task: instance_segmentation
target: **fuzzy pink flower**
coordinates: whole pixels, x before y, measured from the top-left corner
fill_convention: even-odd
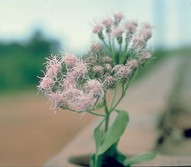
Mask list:
[[[108,19],[104,19],[102,22],[103,25],[107,27],[109,27],[113,25],[113,20],[109,18]]]
[[[62,63],[63,61],[66,65],[66,66],[71,68],[72,67],[80,60],[73,54],[72,54],[67,53],[63,55],[62,58]]]
[[[148,41],[152,36],[152,26],[148,23],[144,23],[143,27],[142,28],[139,33],[139,37],[140,35],[143,39],[144,38],[145,41]]]
[[[96,52],[97,52],[101,51],[102,47],[100,44],[96,43],[97,44],[92,44],[91,49],[90,47],[91,51]]]
[[[57,75],[59,71],[61,71],[62,66],[60,60],[57,58],[58,57],[53,55],[49,58],[47,58],[46,67],[46,76],[50,77],[51,78],[57,78]]]
[[[109,72],[113,69],[112,68],[111,64],[104,64],[104,67],[107,72]]]
[[[93,72],[101,74],[103,74],[104,69],[103,68],[103,67],[99,65],[95,65],[97,66],[94,66],[92,70],[93,70]]]
[[[92,64],[96,63],[96,57],[94,56],[90,56],[86,57],[87,58],[83,61],[88,64]]]
[[[111,32],[111,36],[114,38],[121,37],[124,31],[124,29],[120,27],[118,27]]]
[[[104,27],[100,24],[96,24],[93,29],[93,33],[98,34],[102,32],[103,28]]]
[[[74,101],[76,102],[74,103],[69,104],[70,108],[71,109],[77,111],[75,112],[80,112],[87,111],[91,106],[92,101],[91,98],[90,98],[87,96],[82,96],[78,98]]]
[[[145,41],[148,41],[152,36],[152,30],[150,29],[142,29],[140,32],[140,36],[142,36]]]
[[[107,87],[105,88],[111,89],[115,87],[116,85],[116,79],[114,77],[110,76],[106,77],[105,81],[102,83]]]
[[[91,105],[91,98],[89,96],[85,95],[83,91],[73,88],[69,88],[71,89],[67,89],[64,93],[65,99],[66,97],[66,102],[67,108],[71,109],[78,112],[84,111],[88,110],[88,109]]]
[[[123,13],[119,12],[121,13],[117,13],[113,15],[116,22],[118,22],[124,17]]]
[[[125,29],[129,31],[128,32],[132,34],[136,32],[137,24],[138,23],[131,21],[133,22],[129,22],[125,23]]]
[[[119,71],[120,68],[124,66],[121,64],[117,64],[119,65],[115,65],[112,70],[112,72],[117,73],[115,72]]]
[[[108,56],[106,56],[102,57],[103,64],[104,63],[112,63],[112,58]]]
[[[66,78],[63,79],[61,86],[63,86],[64,89],[76,88],[77,87],[76,78],[68,74],[66,77]]]
[[[147,60],[151,58],[152,56],[152,54],[148,51],[144,51],[142,52],[141,52],[140,56],[140,60]]]
[[[126,79],[131,75],[132,71],[129,67],[125,66],[123,66],[120,68],[119,69],[116,73],[115,76],[120,79]]]
[[[56,93],[53,92],[47,95],[51,103],[51,108],[54,110],[59,109],[57,108],[63,107],[64,109],[65,105],[65,100],[62,93],[60,92],[54,92]]]
[[[42,91],[46,91],[51,90],[51,89],[54,84],[55,83],[53,79],[47,76],[46,76],[42,78],[41,79],[40,83],[38,87],[39,91],[44,90]]]
[[[143,37],[141,36],[136,36],[133,40],[132,48],[133,47],[135,49],[141,49],[145,47],[146,45],[146,43]]]
[[[130,59],[132,60],[128,60],[126,64],[126,67],[127,65],[130,69],[134,69],[138,67],[139,65],[139,64],[138,60],[134,59]]]
[[[96,98],[97,99],[101,99],[101,101],[104,95],[103,87],[102,83],[95,79],[91,80],[89,80],[86,84],[84,88],[84,89],[89,96],[92,97]]]
[[[86,78],[87,72],[88,74],[87,64],[82,61],[78,62],[77,62],[73,68],[72,68],[70,73],[68,74],[76,78],[77,80],[79,77]]]

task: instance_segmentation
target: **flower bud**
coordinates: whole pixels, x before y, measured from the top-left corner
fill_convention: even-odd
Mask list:
[[[115,88],[116,86],[116,79],[114,77],[110,76],[106,77],[106,78],[104,82],[104,86],[106,86],[106,88],[111,89]]]

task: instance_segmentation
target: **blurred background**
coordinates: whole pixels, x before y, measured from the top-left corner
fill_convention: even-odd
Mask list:
[[[80,1],[72,0],[30,0],[26,1],[22,0],[0,0],[0,79],[0,166],[8,166],[12,165],[19,166],[40,166],[59,151],[66,144],[85,126],[95,118],[85,115],[81,120],[79,115],[68,112],[61,112],[54,114],[50,109],[46,99],[40,93],[37,97],[37,91],[36,87],[39,81],[38,77],[43,75],[44,66],[45,58],[51,54],[59,54],[60,52],[67,51],[79,54],[84,53],[92,43],[93,37],[91,33],[93,24],[102,17],[109,16],[116,12],[123,11],[129,20],[136,20],[140,22],[150,22],[154,28],[153,37],[149,46],[154,52],[155,59],[142,71],[140,78],[145,75],[154,68],[156,64],[162,62],[162,59],[175,55],[186,55],[185,57],[191,56],[191,32],[191,0],[186,0],[182,1],[178,0],[133,0],[84,0]]]

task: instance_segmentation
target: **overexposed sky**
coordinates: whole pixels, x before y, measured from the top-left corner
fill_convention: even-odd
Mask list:
[[[86,49],[92,40],[92,34],[91,36],[92,27],[96,21],[103,17],[108,16],[116,12],[123,11],[129,20],[147,21],[154,25],[154,32],[153,41],[157,41],[157,38],[161,36],[165,36],[165,39],[169,45],[178,45],[180,42],[180,38],[182,42],[189,41],[191,25],[191,0],[167,0],[160,0],[166,2],[166,7],[162,10],[155,4],[158,0],[78,0],[7,0],[0,0],[0,41],[5,40],[7,41],[12,40],[21,40],[30,36],[31,33],[37,28],[44,30],[47,36],[53,36],[61,40],[65,41],[65,48],[76,51]],[[184,28],[184,34],[180,34],[181,28]],[[160,25],[163,21],[166,25]],[[159,20],[161,15],[161,17],[164,21]],[[165,33],[161,30],[165,28]],[[158,39],[159,43],[162,39]],[[158,13],[162,11],[165,13]],[[190,18],[190,21],[186,20]]]

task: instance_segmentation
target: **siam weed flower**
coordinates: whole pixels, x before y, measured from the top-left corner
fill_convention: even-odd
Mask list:
[[[104,39],[103,32],[102,34],[103,28],[104,28],[102,24],[96,24],[93,29],[93,33],[98,35],[98,36],[102,41]]]
[[[134,59],[130,59],[132,60],[128,60],[126,64],[126,66],[127,66],[131,69],[135,69],[139,67],[139,63],[138,60]]]
[[[92,72],[99,74],[103,74],[104,70],[105,69],[101,66],[99,65],[95,65],[97,66],[94,66],[92,70],[94,71]]]
[[[47,72],[46,75],[51,78],[57,78],[57,75],[58,73],[61,69],[62,68],[61,63],[57,56],[53,55],[49,58],[47,58],[46,67]]]
[[[140,60],[144,60],[143,61],[150,59],[152,56],[152,55],[149,51],[142,51],[140,54]]]
[[[111,32],[111,37],[115,38],[120,37],[121,37],[124,31],[124,29],[120,27],[118,27]]]
[[[103,25],[99,24],[96,24],[93,29],[93,33],[97,34],[101,33],[103,29]]]
[[[148,23],[144,23],[143,27],[142,28],[139,33],[139,37],[140,36],[146,41],[148,41],[152,36],[152,26]]]
[[[141,49],[145,48],[146,44],[146,43],[143,37],[141,36],[137,36],[133,39],[133,43],[132,47],[135,49]]]
[[[104,56],[103,58],[102,56],[102,62],[104,63],[111,64],[112,62],[112,58],[108,56]]]
[[[121,20],[121,18],[122,20],[124,16],[123,13],[120,12],[113,15],[113,16],[115,20],[115,25],[118,25]]]
[[[103,65],[105,70],[105,71],[109,72],[113,69],[112,68],[111,64],[105,64]]]
[[[97,60],[95,56],[89,56],[85,58],[84,62],[91,65],[91,64],[95,64]]]
[[[69,74],[69,75],[74,77],[78,79],[79,78],[86,78],[87,72],[88,74],[87,64],[81,61],[80,61],[78,62],[77,62],[73,68],[72,68],[70,73]]]
[[[43,91],[47,92],[47,91],[51,90],[51,89],[55,82],[53,79],[47,76],[46,76],[42,78],[41,79],[40,83],[38,87],[39,91]]]
[[[131,76],[132,70],[127,66],[123,66],[117,70],[115,74],[115,76],[119,79],[123,79],[121,80],[129,78],[130,74]]]
[[[74,76],[70,75],[70,73],[64,78],[63,79],[60,84],[63,88],[64,89],[76,88],[77,87],[76,78]]]
[[[86,84],[84,88],[84,89],[86,92],[88,94],[92,97],[99,99],[102,99],[104,95],[103,87],[102,83],[95,79],[91,80],[89,80]]]
[[[62,62],[65,63],[68,68],[71,68],[75,66],[75,64],[80,60],[73,54],[71,54],[67,53],[63,55],[62,58]]]
[[[87,95],[86,96],[82,90],[80,90],[73,88],[69,88],[71,89],[67,89],[64,93],[64,95],[66,99],[66,108],[73,110],[78,112],[85,111],[90,107],[91,103],[90,104],[91,100]]]
[[[143,33],[141,35],[145,41],[148,41],[152,36],[152,30],[150,29],[143,29],[141,33]]]
[[[53,92],[49,94],[47,94],[49,101],[50,99],[51,104],[51,108],[54,110],[57,110],[55,109],[62,107],[60,106],[65,106],[65,100],[62,93],[60,92]]]
[[[115,65],[112,70],[112,72],[117,73],[115,72],[119,71],[120,68],[124,66],[121,64],[117,64],[119,65]]]
[[[126,22],[125,24],[125,28],[130,34],[134,34],[136,31],[137,26],[138,24],[137,23],[132,21],[133,22]]]
[[[90,49],[92,49],[90,50],[96,53],[101,51],[102,47],[100,44],[96,43],[97,44],[92,44]]]
[[[108,89],[112,89],[116,87],[116,80],[113,76],[110,76],[106,77],[106,78],[103,83],[107,90]]]
[[[105,18],[102,22],[103,25],[107,27],[111,27],[113,24],[113,20],[110,18],[106,19]]]

